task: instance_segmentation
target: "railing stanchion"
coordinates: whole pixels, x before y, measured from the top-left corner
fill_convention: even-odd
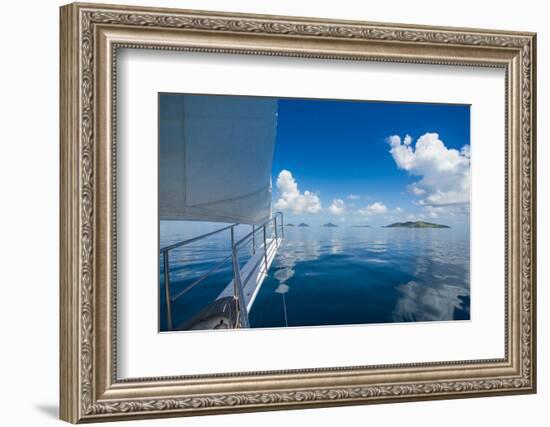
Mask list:
[[[256,245],[255,240],[255,225],[252,225],[252,253],[255,254]]]
[[[234,226],[231,226],[230,230],[231,232],[231,247],[233,250],[234,242]]]
[[[168,330],[173,330],[172,315],[172,309],[171,298],[170,285],[169,256],[169,252],[164,250],[163,254],[164,274],[164,278],[165,296],[166,302],[167,322]]]
[[[277,227],[277,217],[275,214],[274,219],[274,228],[273,226],[274,230],[275,240],[277,241],[278,236]]]
[[[284,221],[283,212],[279,212],[281,217],[281,236],[284,240]]]
[[[244,294],[243,292],[239,266],[237,248],[233,247],[232,251],[234,279],[233,281],[234,287],[233,291],[238,311],[238,318],[237,323],[240,324],[241,328],[250,328],[247,309],[244,302]]]
[[[265,271],[267,275],[268,268],[267,249],[266,229],[266,226],[264,223],[263,228],[263,234],[264,252],[265,270]]]

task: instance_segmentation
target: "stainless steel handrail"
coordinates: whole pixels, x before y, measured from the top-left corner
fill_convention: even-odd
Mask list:
[[[263,250],[264,248],[263,260],[265,263],[266,274],[268,265],[267,251],[268,251],[266,232],[266,228],[271,222],[273,227],[272,234],[278,240],[277,221],[277,216],[281,216],[279,225],[281,232],[281,237],[284,238],[283,212],[276,212],[273,216],[258,226],[253,225],[251,231],[235,243],[234,227],[240,224],[236,223],[211,232],[164,247],[159,250],[163,257],[165,297],[166,304],[168,329],[173,331],[173,322],[172,303],[193,288],[202,282],[212,274],[222,268],[231,258],[232,262],[234,288],[233,293],[238,313],[237,321],[234,327],[240,327],[249,328],[248,312],[244,304],[243,286],[247,284],[253,272],[249,272],[243,284],[239,264],[238,253],[241,246],[249,240],[252,239],[252,254],[256,254],[256,241],[255,234],[261,230],[263,234]],[[206,238],[226,230],[230,230],[231,236],[231,254],[226,257],[212,268],[172,297],[171,293],[169,252],[175,249]],[[258,266],[262,259],[261,257],[259,262],[257,262],[255,268]]]
[[[212,269],[192,284],[176,295],[176,297],[172,298],[171,293],[170,279],[169,256],[170,251],[206,238],[229,229],[231,230],[232,244],[233,242],[233,237],[234,227],[239,224],[235,223],[217,230],[172,244],[162,248],[158,251],[163,255],[164,275],[165,299],[166,304],[168,329],[173,330],[173,322],[172,303],[189,290],[206,279],[208,277],[220,268],[231,256],[226,259],[216,266],[217,268]]]
[[[194,242],[211,236],[229,229],[231,229],[240,224],[236,223],[231,225],[230,225],[214,231],[189,239],[179,242],[173,244],[160,249],[160,253],[172,250],[177,248]]]
[[[233,255],[229,254],[219,263],[207,272],[205,273],[192,283],[180,291],[174,296],[171,298],[171,302],[173,302],[180,298],[183,295],[210,276],[212,274],[219,270],[225,263],[231,259]]]
[[[249,328],[249,320],[247,310],[244,304],[244,299],[243,286],[241,280],[240,267],[239,267],[237,250],[234,246],[232,250],[233,255],[232,260],[233,260],[234,278],[233,284],[234,292],[234,296],[236,307],[238,311],[236,327],[240,326],[242,328]]]
[[[276,212],[271,218],[263,222],[263,223],[259,225],[254,227],[253,230],[244,236],[238,241],[235,244],[235,246],[240,246],[242,242],[249,238],[255,233],[259,231],[269,223],[274,221],[277,215],[280,215],[282,218],[282,212]]]

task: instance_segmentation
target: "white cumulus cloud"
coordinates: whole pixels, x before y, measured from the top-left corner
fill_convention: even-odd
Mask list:
[[[279,173],[276,184],[280,194],[280,198],[275,202],[275,208],[284,210],[288,209],[297,214],[300,213],[319,213],[322,209],[320,199],[316,194],[306,190],[302,193],[299,191],[297,183],[291,172],[287,170],[283,170]]]
[[[360,196],[355,194],[350,194],[346,197],[350,200],[359,200],[360,198]]]
[[[366,207],[358,210],[358,213],[364,215],[378,214],[382,214],[387,212],[387,208],[383,203],[379,202],[374,202]]]
[[[332,204],[328,207],[328,211],[332,214],[339,215],[344,213],[345,209],[345,204],[343,200],[341,199],[333,199]]]
[[[459,151],[455,149],[447,148],[437,133],[426,133],[417,140],[415,144],[412,144],[412,139],[408,134],[403,140],[397,135],[390,136],[388,140],[391,147],[390,152],[397,166],[413,175],[422,178],[409,186],[409,191],[422,198],[417,202],[421,205],[438,206],[461,204],[469,204],[470,192],[470,149],[467,144]]]

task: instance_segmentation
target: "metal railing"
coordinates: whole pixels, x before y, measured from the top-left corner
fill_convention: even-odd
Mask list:
[[[251,278],[252,274],[261,262],[265,263],[266,275],[268,268],[268,245],[267,228],[271,227],[270,238],[284,238],[283,212],[276,212],[272,217],[259,226],[252,226],[252,231],[247,234],[235,243],[235,227],[241,224],[236,223],[208,233],[163,247],[159,251],[163,258],[164,295],[166,303],[166,317],[168,330],[173,330],[173,303],[195,287],[203,282],[214,273],[218,271],[231,260],[233,283],[233,295],[237,312],[237,320],[233,327],[249,328],[248,314],[245,304],[243,289]],[[170,252],[176,249],[229,230],[231,242],[231,252],[208,271],[172,296],[170,276]],[[254,266],[250,270],[246,278],[242,279],[239,261],[239,250],[251,242],[252,257],[257,253],[257,239],[256,235],[260,232],[262,233],[261,237],[263,252],[263,257],[259,257]]]

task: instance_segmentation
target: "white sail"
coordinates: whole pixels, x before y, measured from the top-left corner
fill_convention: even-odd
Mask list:
[[[159,140],[159,213],[161,221],[177,219],[254,224],[262,223],[271,216],[271,171],[277,121],[277,99],[269,98],[205,95],[191,95],[161,94],[159,102]]]

